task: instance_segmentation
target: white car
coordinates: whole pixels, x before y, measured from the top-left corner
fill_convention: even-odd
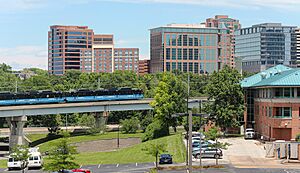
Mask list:
[[[254,139],[255,137],[255,133],[253,128],[248,128],[245,130],[245,134],[244,138],[247,139]]]
[[[16,169],[21,169],[21,162],[16,160],[10,156],[9,156],[7,164],[8,170],[14,169],[18,168]]]
[[[32,152],[34,153],[30,153],[30,157],[28,159],[28,168],[41,168],[43,165],[43,160],[40,152]]]

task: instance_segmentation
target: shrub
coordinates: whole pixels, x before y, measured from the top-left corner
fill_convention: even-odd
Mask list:
[[[137,117],[131,117],[133,118],[122,120],[121,121],[121,131],[125,133],[136,133],[136,132],[139,128],[139,121]]]
[[[163,127],[159,121],[157,120],[153,121],[151,124],[150,123],[146,129],[145,133],[143,134],[142,139],[143,142],[146,141],[154,139],[168,135],[168,129],[163,128]]]
[[[145,132],[147,127],[148,127],[148,125],[152,123],[153,119],[153,115],[149,114],[147,114],[142,120],[140,126],[141,124],[141,130],[142,128],[143,132]]]
[[[298,142],[300,142],[300,133],[296,135],[295,140]]]

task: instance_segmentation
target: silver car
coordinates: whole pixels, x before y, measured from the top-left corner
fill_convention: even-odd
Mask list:
[[[203,149],[194,151],[192,155],[195,157],[193,158],[200,158],[200,150],[201,152],[201,158],[220,158],[224,155],[223,154],[221,149],[211,148],[201,148]]]

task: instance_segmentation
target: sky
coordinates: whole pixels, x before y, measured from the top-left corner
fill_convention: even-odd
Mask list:
[[[115,42],[115,47],[136,47],[140,48],[140,59],[149,59],[150,37],[149,29],[172,23],[189,23],[193,24],[203,22],[207,18],[217,15],[228,15],[232,18],[239,19],[243,28],[255,24],[267,22],[273,22],[282,23],[285,25],[300,26],[299,10],[300,8],[300,0],[0,0],[0,63],[5,63],[10,65],[16,70],[32,67],[47,69],[47,33],[50,25],[83,25],[93,29],[96,34],[114,34]]]

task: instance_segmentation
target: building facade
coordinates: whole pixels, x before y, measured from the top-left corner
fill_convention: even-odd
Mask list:
[[[150,29],[150,71],[151,73],[177,70],[185,72],[191,72],[197,74],[207,74],[217,70],[226,64],[228,65],[232,64],[230,59],[231,55],[230,51],[231,49],[230,35],[228,30],[226,29],[208,28],[203,25],[195,24],[196,25],[184,24],[171,24],[166,26]]]
[[[300,69],[287,67],[288,66],[278,65],[264,71],[244,79],[241,84],[245,91],[245,105],[246,105],[244,114],[245,124],[246,127],[254,127],[255,131],[266,140],[295,140],[296,135],[300,133],[300,116]]]
[[[89,61],[92,57],[93,30],[90,29],[86,26],[63,26],[55,25],[50,27],[50,31],[48,33],[48,70],[50,74],[61,75],[67,70],[79,70],[91,72],[92,71],[90,68],[86,68],[82,62]]]
[[[114,70],[122,70],[120,71],[128,70],[133,71],[137,73],[140,71],[138,71],[139,63],[139,49],[137,48],[115,48],[114,51]]]
[[[298,28],[295,30],[296,36],[296,49],[297,63],[297,67],[300,67],[300,28]]]
[[[217,15],[213,18],[208,18],[205,23],[206,27],[214,27],[220,29],[227,29],[229,32],[230,41],[231,45],[231,54],[230,65],[231,67],[235,67],[236,66],[235,63],[235,42],[234,31],[240,29],[241,27],[239,20],[231,18],[228,17],[230,16],[224,15]]]
[[[48,33],[48,70],[49,74],[59,75],[63,75],[67,70],[79,70],[82,72],[104,72],[111,73],[115,70],[130,70],[134,71],[138,73],[139,48],[114,48],[114,39],[113,35],[109,34],[94,34],[93,30],[88,28],[87,26],[68,26],[54,25],[50,26],[50,30]],[[115,59],[117,63],[115,65]],[[119,63],[124,61],[124,63]]]
[[[150,72],[150,60],[139,60],[139,75],[149,74]]]
[[[263,24],[254,25],[251,27],[245,28],[235,31],[235,56],[242,59],[242,70],[249,72],[259,72],[271,67],[281,64],[288,66],[295,67],[296,65],[296,38],[295,31],[296,27],[290,26],[283,26],[279,23],[265,23]]]

